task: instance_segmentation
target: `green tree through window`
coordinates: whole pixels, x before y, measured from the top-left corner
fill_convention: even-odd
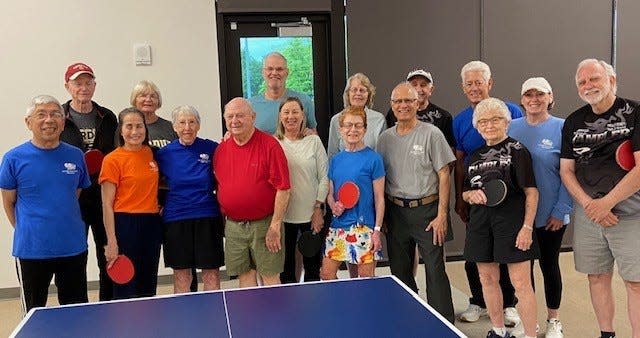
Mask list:
[[[277,51],[281,53],[287,58],[289,71],[289,75],[287,81],[287,88],[307,94],[313,99],[314,95],[313,88],[313,69],[312,46],[311,37],[289,37],[285,38],[241,38],[241,60],[243,87],[243,94],[245,98],[264,93],[265,89],[265,84],[262,77],[262,61],[265,55],[273,51]]]

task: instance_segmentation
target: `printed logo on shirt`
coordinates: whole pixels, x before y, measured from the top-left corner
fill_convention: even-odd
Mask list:
[[[94,144],[96,135],[96,131],[95,128],[80,128],[80,131],[82,135],[84,144],[86,145],[88,149],[93,149]]]
[[[580,128],[575,131],[572,140],[574,154],[585,159],[592,157],[595,150],[613,140],[617,140],[626,138],[633,132],[633,126],[627,124],[627,117],[624,115],[630,115],[634,108],[627,103],[624,107],[620,108],[607,118],[599,118],[593,122],[584,122],[586,128]]]
[[[485,153],[480,154],[481,160],[469,166],[468,171],[469,175],[480,173],[496,169],[510,166],[512,161],[511,150],[519,150],[523,148],[523,145],[519,142],[509,142],[499,149],[491,148]]]
[[[422,156],[424,153],[424,148],[422,145],[414,144],[410,153],[415,156]]]
[[[77,168],[76,164],[68,162],[64,163],[64,165],[65,169],[61,171],[69,175],[72,175],[77,173]]]
[[[198,162],[203,163],[210,163],[210,155],[205,153],[201,153],[199,156],[199,158]]]
[[[545,138],[546,139],[542,139],[538,145],[539,148],[546,149],[553,149],[553,141]]]
[[[171,143],[171,141],[164,139],[157,139],[155,140],[151,140],[149,141],[150,145],[158,148],[162,148],[170,143]]]

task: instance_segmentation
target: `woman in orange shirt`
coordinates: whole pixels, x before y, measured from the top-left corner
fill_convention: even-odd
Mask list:
[[[162,232],[162,228],[157,199],[159,174],[157,165],[148,142],[148,135],[143,114],[135,108],[127,108],[118,115],[118,134],[120,146],[104,158],[99,179],[101,186],[104,224],[107,234],[107,244],[104,249],[108,267],[112,265],[118,254],[124,254],[130,258],[135,268],[135,274],[132,280],[125,284],[114,284],[114,299],[119,299],[152,296],[156,295],[157,278]]]

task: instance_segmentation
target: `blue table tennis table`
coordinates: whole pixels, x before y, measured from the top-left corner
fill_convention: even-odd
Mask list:
[[[431,337],[437,338],[466,337],[462,333],[393,276],[331,281],[242,289],[235,289],[125,300],[32,309],[16,328],[10,337],[228,337],[232,338],[259,337]]]

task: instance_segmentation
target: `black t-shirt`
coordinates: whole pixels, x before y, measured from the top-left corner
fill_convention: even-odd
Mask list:
[[[452,129],[452,115],[446,110],[430,102],[429,105],[423,110],[419,110],[417,113],[417,117],[420,121],[432,124],[439,128],[444,135],[447,142],[451,147],[455,147],[456,143]],[[389,128],[395,126],[397,120],[391,108],[389,109],[386,116],[387,125]]]
[[[524,145],[511,137],[507,137],[504,141],[492,146],[484,145],[478,149],[471,155],[468,163],[465,168],[465,172],[464,191],[482,188],[483,184],[491,180],[500,179],[506,183],[507,187],[507,199],[515,196],[524,197],[524,188],[531,187],[536,187],[535,177],[533,172],[531,155]]]
[[[618,97],[610,109],[601,114],[595,114],[590,105],[586,105],[573,112],[565,121],[562,133],[562,141],[561,158],[575,160],[575,175],[582,188],[588,194],[593,198],[598,198],[605,195],[628,173],[618,165],[615,158],[617,148],[623,141],[631,139],[633,151],[640,151],[640,119],[638,107],[638,102]],[[613,209],[618,216],[627,216],[632,215],[640,211],[640,196],[637,192],[628,199],[620,203]]]

